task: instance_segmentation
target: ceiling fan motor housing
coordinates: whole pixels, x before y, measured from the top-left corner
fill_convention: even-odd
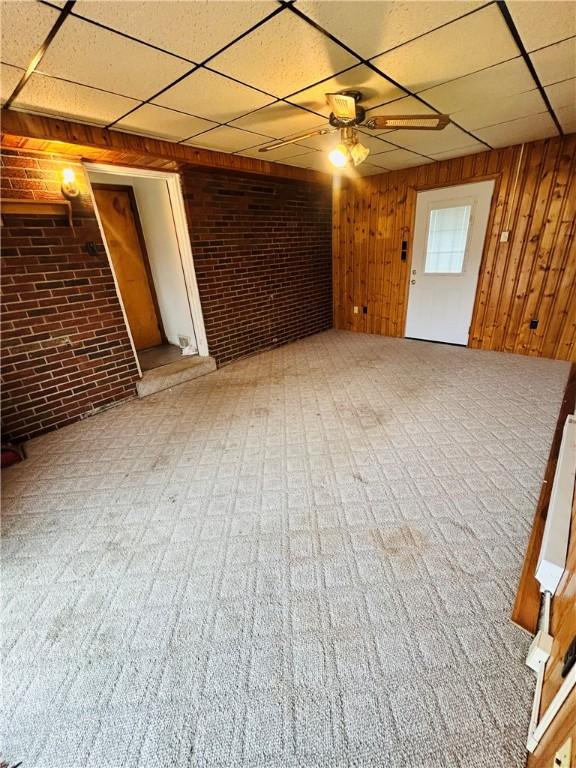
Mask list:
[[[355,117],[351,118],[346,118],[338,117],[333,113],[330,114],[329,119],[329,123],[336,128],[340,128],[357,125],[364,121],[366,114],[365,109],[358,104],[363,95],[358,91],[352,90],[350,91],[342,91],[340,95],[353,97],[356,103],[355,108]]]

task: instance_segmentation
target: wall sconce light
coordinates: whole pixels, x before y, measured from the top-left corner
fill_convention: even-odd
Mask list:
[[[64,168],[62,172],[62,180],[61,191],[64,196],[69,199],[78,197],[79,191],[76,181],[76,176],[75,171],[71,168]]]

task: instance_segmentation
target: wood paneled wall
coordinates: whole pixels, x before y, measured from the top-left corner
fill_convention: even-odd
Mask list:
[[[576,360],[576,133],[563,137],[516,146],[360,179],[335,181],[333,204],[333,261],[334,315],[336,328],[403,337],[406,316],[416,195],[419,190],[493,178],[496,182],[479,278],[469,343],[471,347],[571,360]],[[401,261],[402,240],[408,243],[407,260]],[[511,230],[508,242],[499,242],[503,230]],[[538,329],[530,330],[530,319],[539,319]],[[360,307],[359,314],[354,314],[354,306]]]

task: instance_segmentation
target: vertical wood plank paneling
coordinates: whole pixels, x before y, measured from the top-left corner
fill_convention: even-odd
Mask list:
[[[340,245],[341,231],[341,178],[335,178],[332,187],[332,268],[333,290],[333,322],[336,327],[340,327],[341,323],[341,315],[342,301],[341,297],[342,275],[342,253]]]
[[[537,175],[534,179],[534,185],[530,187],[530,207],[527,213],[527,223],[518,286],[503,344],[505,351],[514,351],[518,349],[523,352],[528,351],[525,342],[525,328],[534,316],[529,312],[534,303],[533,298],[539,292],[543,277],[543,269],[545,257],[541,244],[541,240],[545,227],[550,204],[559,144],[548,144],[536,165]],[[531,154],[535,157],[538,153],[531,146]],[[501,343],[499,338],[495,346],[499,347]]]
[[[576,353],[576,181],[576,134],[524,145],[501,149],[343,183],[334,217],[334,294],[336,327],[394,336],[404,335],[411,262],[416,193],[419,189],[495,178],[495,187],[471,325],[469,346],[488,349],[574,360]],[[352,300],[357,303],[363,298],[369,315],[354,318]],[[408,260],[401,262],[401,240],[408,240]],[[510,234],[507,242],[500,242],[501,232],[508,227]],[[530,319],[538,319],[538,329],[530,329]],[[348,264],[343,274],[344,259]]]
[[[558,278],[561,273],[565,254],[562,248],[558,251],[558,239],[561,233],[564,211],[567,205],[566,188],[572,163],[569,157],[560,152],[556,160],[554,177],[552,181],[550,199],[541,231],[539,250],[538,267],[542,272],[539,290],[531,293],[526,301],[525,317],[544,317],[545,321],[533,332],[528,331],[526,322],[519,333],[519,344],[527,349],[528,354],[538,356],[541,351],[543,336],[550,314],[550,304],[555,294]]]

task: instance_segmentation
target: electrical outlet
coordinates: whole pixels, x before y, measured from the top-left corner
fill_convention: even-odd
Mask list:
[[[500,237],[500,242],[508,242],[509,236],[509,231],[502,231]]]
[[[358,314],[359,312],[359,308],[358,306],[354,306],[353,310],[354,314]]]
[[[551,768],[571,768],[572,737],[569,737],[556,753]]]

